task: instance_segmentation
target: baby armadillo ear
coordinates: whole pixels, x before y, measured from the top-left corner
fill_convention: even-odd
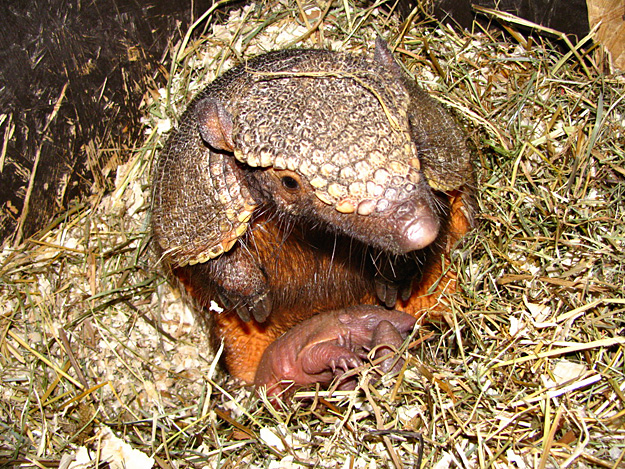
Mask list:
[[[375,45],[374,60],[379,64],[389,69],[393,73],[397,75],[401,75],[401,68],[393,56],[389,49],[386,41],[379,36],[376,38]]]
[[[234,151],[234,144],[232,138],[233,123],[231,115],[225,108],[222,103],[213,98],[204,98],[196,104],[195,110],[198,128],[203,140],[213,148],[217,150]]]

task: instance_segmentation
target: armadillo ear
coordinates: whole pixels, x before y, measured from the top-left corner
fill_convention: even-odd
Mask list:
[[[401,75],[401,68],[397,62],[388,48],[387,42],[379,36],[376,38],[375,45],[374,60],[381,65],[389,69],[393,73],[397,75]]]
[[[231,115],[225,108],[222,103],[213,98],[204,98],[196,104],[195,110],[198,128],[203,140],[213,148],[217,150],[234,151],[234,144],[232,138],[233,123]]]

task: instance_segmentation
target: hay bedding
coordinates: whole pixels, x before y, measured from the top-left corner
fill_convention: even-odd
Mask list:
[[[77,206],[53,223],[44,235],[16,250],[6,248],[0,256],[0,379],[0,465],[95,467],[98,461],[121,467],[416,467],[423,439],[423,467],[625,467],[624,245],[625,229],[625,81],[622,74],[608,73],[600,47],[583,57],[546,39],[521,33],[514,23],[506,23],[506,34],[485,31],[459,32],[424,20],[419,11],[404,25],[380,7],[362,8],[347,2],[309,7],[285,1],[255,4],[231,12],[225,22],[211,26],[200,42],[189,41],[176,49],[168,89],[146,93],[145,141],[132,161],[117,170],[116,192]],[[450,307],[445,326],[426,326],[434,334],[415,350],[402,377],[373,386],[364,372],[361,391],[273,407],[219,374],[197,318],[155,268],[148,244],[149,175],[151,162],[189,99],[209,81],[243,57],[291,45],[367,51],[378,33],[399,46],[396,53],[423,85],[460,116],[476,148],[480,214],[477,226],[455,253],[461,291],[446,300]]]

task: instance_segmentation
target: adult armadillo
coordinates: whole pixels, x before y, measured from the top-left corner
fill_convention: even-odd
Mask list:
[[[321,336],[342,348],[354,347],[349,338],[363,333],[357,321],[336,321],[348,314],[370,316],[370,306],[358,313],[358,305],[375,304],[380,318],[358,345],[367,349],[387,340],[389,326],[405,336],[405,321],[397,320],[390,308],[396,307],[414,314],[435,301],[423,294],[438,275],[441,255],[470,225],[473,204],[471,195],[472,167],[464,136],[450,116],[400,69],[382,39],[377,41],[374,58],[321,50],[290,50],[267,53],[230,70],[213,82],[193,100],[159,158],[153,176],[153,236],[165,260],[195,298],[205,306],[213,299],[225,307],[225,312],[211,315],[213,338],[225,342],[225,364],[232,374],[252,383],[265,349],[276,340],[287,340],[304,350]],[[355,363],[333,355],[328,346],[312,368],[295,367],[304,375],[287,377],[300,383],[316,381],[305,369],[330,369],[336,375]],[[283,360],[299,361],[298,356],[272,355],[263,357],[263,376]],[[280,381],[279,370],[269,379],[258,377],[258,384]],[[317,332],[307,335],[307,324]]]

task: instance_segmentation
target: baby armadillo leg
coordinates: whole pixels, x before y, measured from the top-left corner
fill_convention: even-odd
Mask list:
[[[372,339],[372,344],[375,349],[374,359],[378,359],[386,356],[400,348],[404,340],[403,336],[393,324],[385,320],[380,322],[374,331]],[[397,360],[395,356],[391,355],[383,360],[378,366],[379,370],[384,374],[389,373],[393,374],[398,373],[403,365],[404,360]]]

